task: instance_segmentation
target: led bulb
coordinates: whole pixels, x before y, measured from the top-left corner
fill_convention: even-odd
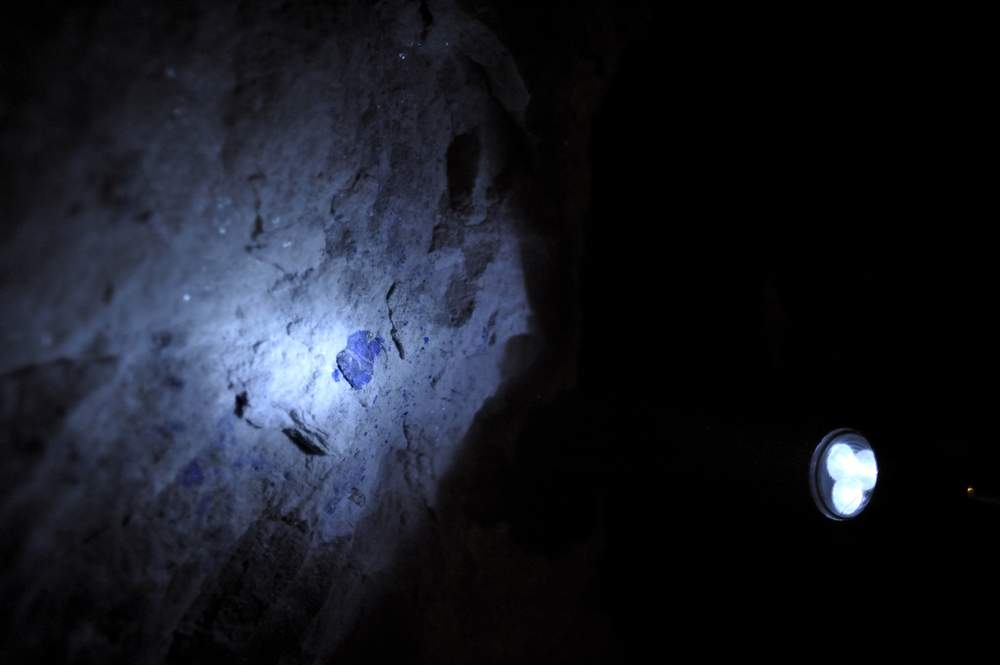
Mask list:
[[[827,471],[832,478],[837,481],[848,479],[856,475],[857,461],[855,454],[851,447],[843,443],[839,443],[831,446],[826,459],[826,465]]]
[[[858,452],[856,456],[859,466],[857,476],[861,482],[862,488],[867,491],[873,490],[877,481],[878,470],[874,454],[870,449]]]
[[[834,485],[831,493],[833,505],[838,512],[845,516],[852,515],[859,510],[864,499],[864,492],[860,480],[853,478],[836,481]]]
[[[869,502],[877,481],[878,469],[876,459],[870,444],[860,433],[846,429],[830,432],[820,443],[814,452],[810,469],[810,485],[816,505],[824,515],[835,520],[851,519],[861,513]]]

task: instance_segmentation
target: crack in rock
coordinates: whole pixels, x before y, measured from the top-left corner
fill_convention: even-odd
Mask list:
[[[234,413],[238,418],[243,418],[246,410],[249,405],[249,400],[247,391],[245,390],[236,395],[235,400]]]
[[[303,452],[310,455],[326,455],[330,452],[328,440],[329,435],[320,428],[308,425],[297,411],[291,410],[289,415],[296,427],[288,427],[281,429],[285,436]]]
[[[390,336],[395,346],[400,359],[405,360],[405,351],[399,336],[399,332],[393,318],[393,309],[391,305],[390,300],[396,289],[398,282],[393,282],[388,291],[385,298],[387,306],[389,322],[390,322]]]

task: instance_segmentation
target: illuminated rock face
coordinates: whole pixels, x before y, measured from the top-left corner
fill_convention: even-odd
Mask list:
[[[544,275],[560,271],[559,244],[537,229],[540,216],[573,223],[581,208],[539,200],[526,112],[531,97],[516,62],[500,39],[479,20],[447,2],[291,6],[243,4],[222,8],[73,12],[40,63],[38,76],[57,77],[44,96],[9,110],[2,143],[14,186],[17,224],[4,230],[0,377],[9,454],[0,485],[5,636],[27,656],[52,648],[75,662],[133,662],[318,662],[333,656],[380,592],[401,550],[429,523],[460,533],[467,527],[438,494],[483,404],[530,368],[545,338],[530,304]],[[561,175],[585,200],[587,165],[573,156],[585,141],[575,141]],[[578,95],[566,100],[580,117],[573,131],[586,138],[590,111]],[[530,389],[542,396],[565,379],[555,371]],[[471,657],[478,642],[473,629],[466,641]],[[517,417],[504,422],[514,437]]]

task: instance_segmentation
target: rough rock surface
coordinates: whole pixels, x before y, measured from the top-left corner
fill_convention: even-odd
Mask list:
[[[384,638],[406,641],[418,662],[515,662],[531,653],[600,659],[606,637],[585,601],[576,615],[549,616],[543,599],[585,598],[589,550],[566,550],[555,558],[522,548],[485,507],[476,487],[501,469],[526,407],[570,382],[573,307],[536,307],[571,293],[564,259],[576,250],[560,233],[584,215],[589,177],[585,160],[591,117],[612,65],[611,55],[538,62],[529,43],[505,46],[498,9],[428,2],[252,3],[68,10],[51,40],[26,66],[22,102],[4,106],[2,139],[7,210],[2,240],[0,356],[4,459],[0,489],[2,623],[5,663],[47,655],[70,662],[134,663],[371,661],[378,651],[364,631],[370,617]],[[339,357],[357,330],[386,341],[378,353]],[[378,609],[386,597],[408,597],[427,614],[394,619]],[[490,582],[512,568],[526,571],[521,587]],[[549,627],[541,634],[516,629],[544,617]],[[476,594],[497,599],[491,615]],[[444,661],[434,655],[438,643],[451,645]],[[608,39],[592,24],[587,40]]]

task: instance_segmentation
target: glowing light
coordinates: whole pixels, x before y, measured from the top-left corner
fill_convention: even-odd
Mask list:
[[[856,479],[850,479],[846,480],[838,480],[835,484],[832,490],[832,498],[833,504],[837,511],[844,515],[852,515],[860,509],[864,496],[864,492],[860,482]]]
[[[832,519],[841,520],[854,517],[865,508],[877,483],[878,469],[876,458],[868,441],[859,433],[852,430],[837,430],[825,436],[814,452],[810,472],[810,484],[814,499],[821,512]]]
[[[831,446],[827,456],[826,467],[829,474],[837,481],[843,480],[854,475],[857,462],[856,456],[853,450],[846,444],[839,443]]]
[[[856,455],[856,459],[858,463],[857,472],[857,476],[861,483],[863,489],[867,491],[874,489],[877,479],[878,470],[877,465],[873,451],[869,449],[860,451]]]

